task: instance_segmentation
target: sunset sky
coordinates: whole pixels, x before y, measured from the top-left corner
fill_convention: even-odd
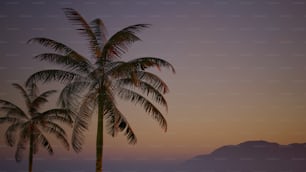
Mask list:
[[[39,0],[35,1],[9,0],[1,0],[0,5],[0,98],[23,104],[19,95],[10,84],[14,82],[23,83],[30,74],[39,70],[54,67],[46,63],[34,61],[33,56],[43,52],[53,52],[40,46],[26,43],[31,37],[48,37],[67,44],[85,55],[89,55],[86,41],[75,29],[64,15],[62,8],[73,8],[80,12],[87,21],[100,17],[105,23],[110,35],[127,26],[140,23],[153,24],[141,33],[142,42],[136,42],[122,58],[126,60],[137,57],[154,56],[163,58],[173,64],[177,71],[175,75],[166,70],[154,71],[167,82],[171,92],[166,96],[169,108],[166,118],[168,122],[168,132],[164,133],[157,123],[138,106],[127,103],[120,103],[121,108],[138,136],[138,145],[128,145],[125,137],[121,135],[113,139],[105,134],[105,161],[167,160],[173,162],[183,161],[196,155],[208,153],[222,145],[235,144],[248,140],[266,140],[283,144],[298,142],[306,142],[306,2],[301,0],[191,0],[159,0],[151,1],[147,0],[107,1],[100,0],[84,1],[80,0],[50,1]],[[64,151],[59,145],[52,159],[95,159],[95,141],[96,119],[94,118],[82,152],[78,154]],[[9,148],[5,145],[3,131],[5,127],[0,125],[0,164],[13,159],[15,148]],[[42,152],[35,157],[50,158]],[[49,87],[42,85],[42,90]]]

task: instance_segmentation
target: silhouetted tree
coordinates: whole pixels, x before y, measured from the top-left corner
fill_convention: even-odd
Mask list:
[[[161,127],[166,131],[167,125],[165,118],[158,108],[149,100],[151,95],[151,100],[167,108],[167,103],[163,95],[168,92],[168,88],[165,82],[156,75],[146,70],[147,68],[156,67],[159,69],[162,67],[168,68],[174,72],[173,66],[165,60],[154,57],[145,57],[139,58],[129,61],[121,61],[120,56],[126,52],[130,44],[140,40],[135,34],[150,25],[144,24],[139,24],[126,27],[108,38],[104,24],[101,19],[96,19],[89,23],[74,9],[66,8],[64,11],[68,19],[75,25],[79,26],[78,31],[88,40],[92,58],[84,57],[66,45],[51,39],[45,38],[33,38],[28,42],[36,42],[46,47],[53,49],[56,53],[46,53],[36,56],[36,59],[62,65],[65,69],[53,69],[40,71],[32,75],[28,83],[29,84],[41,81],[45,82],[55,80],[67,84],[60,95],[60,102],[63,107],[75,109],[78,113],[75,119],[74,129],[72,135],[72,144],[75,151],[80,151],[84,138],[84,132],[88,127],[88,123],[96,106],[98,110],[96,149],[96,172],[102,171],[103,135],[103,118],[105,119],[109,134],[115,136],[119,131],[124,132],[129,142],[133,144],[137,142],[134,132],[126,119],[116,106],[115,98],[119,98],[133,102],[142,106],[154,119],[158,121]]]
[[[61,108],[47,110],[43,112],[39,112],[42,105],[48,102],[47,98],[51,95],[57,91],[51,90],[44,92],[41,94],[38,93],[37,85],[33,84],[27,90],[18,84],[14,83],[13,86],[20,91],[23,98],[24,98],[27,109],[25,111],[21,108],[12,102],[0,99],[0,110],[5,113],[0,118],[0,123],[10,123],[5,133],[5,137],[6,141],[9,146],[13,146],[17,143],[17,149],[15,154],[15,158],[17,162],[21,160],[23,151],[26,149],[27,145],[29,145],[29,163],[28,168],[29,172],[32,172],[33,160],[33,154],[37,153],[39,146],[43,147],[47,150],[49,154],[53,154],[53,149],[49,141],[46,136],[46,134],[50,134],[55,136],[64,145],[66,149],[69,149],[69,143],[68,143],[65,130],[60,126],[57,122],[68,124],[72,127],[72,120],[71,115],[69,110]],[[19,134],[17,140],[16,136],[18,132]]]

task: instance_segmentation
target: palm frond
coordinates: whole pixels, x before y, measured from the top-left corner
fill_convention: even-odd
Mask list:
[[[58,81],[62,83],[68,83],[72,81],[78,77],[80,77],[80,75],[76,73],[62,70],[52,69],[48,69],[50,70],[43,70],[35,73],[30,76],[26,83],[27,86],[37,82],[39,81],[46,82],[54,81]]]
[[[169,92],[169,89],[166,83],[160,78],[156,75],[150,72],[144,71],[134,71],[132,74],[127,72],[124,72],[124,69],[117,69],[119,68],[112,70],[109,74],[113,77],[117,79],[119,81],[122,79],[131,79],[132,82],[133,80],[134,85],[137,86],[141,83],[139,82],[145,82],[150,85],[157,90],[163,94],[165,94]]]
[[[144,70],[151,67],[157,67],[160,71],[161,67],[167,68],[173,72],[174,73],[175,73],[175,69],[174,68],[170,63],[165,60],[159,58],[153,57],[144,57],[140,58],[137,58],[132,60],[126,63],[129,64],[133,64],[131,65],[136,66],[137,70]]]
[[[34,57],[35,59],[39,59],[41,61],[47,61],[56,64],[63,65],[64,67],[68,67],[68,69],[75,70],[79,72],[85,73],[89,73],[92,68],[92,67],[89,61],[85,58],[77,53],[73,51],[65,55],[62,55],[54,53],[46,53],[40,54]]]
[[[79,80],[68,83],[64,88],[63,88],[59,96],[58,101],[57,103],[62,107],[72,109],[70,110],[77,108],[77,107],[79,104],[80,94],[87,88],[91,85],[91,81],[85,80]]]
[[[40,132],[39,134],[35,139],[40,145],[48,151],[48,153],[52,155],[53,153],[53,149],[47,138]]]
[[[15,137],[18,127],[20,127],[20,123],[16,122],[18,123],[14,123],[8,127],[5,133],[6,139],[7,144],[12,147],[13,146],[15,145],[16,139],[16,135]]]
[[[50,48],[57,52],[61,53],[68,54],[74,51],[74,50],[70,48],[70,47],[66,45],[51,39],[47,38],[39,37],[35,37],[37,38],[33,38],[29,40],[28,39],[28,43],[37,43],[47,48]]]
[[[134,65],[133,63],[121,62],[120,63],[116,63],[113,68],[108,71],[107,74],[116,79],[129,78],[131,78],[136,86],[141,80],[145,81],[164,94],[170,91],[167,85],[161,78],[154,74],[153,73],[137,69],[142,67],[138,66],[140,65]]]
[[[136,25],[129,26],[119,31],[112,36],[104,46],[102,53],[103,51],[102,57],[109,59],[118,58],[127,51],[129,45],[135,42],[140,40],[140,39],[137,35],[136,37],[136,33],[150,26],[147,24],[138,24]],[[101,60],[106,60],[104,59],[98,59]]]
[[[0,109],[2,111],[7,114],[5,115],[10,118],[15,118],[15,121],[18,121],[24,119],[29,119],[29,118],[19,107],[5,106],[1,106]],[[0,118],[0,124],[1,122],[1,121],[6,122],[2,120],[4,120],[6,120]],[[7,122],[13,122],[11,121],[6,121]]]
[[[18,90],[20,91],[22,95],[25,100],[25,102],[28,108],[30,107],[31,101],[30,97],[27,93],[25,89],[20,85],[16,83],[11,84]]]
[[[15,159],[18,163],[19,162],[22,160],[23,154],[26,148],[25,144],[28,143],[23,139],[21,140],[20,140],[17,146],[17,148],[15,154]]]
[[[5,113],[6,118],[7,117],[16,118],[16,120],[27,119],[27,116],[19,111],[18,109],[11,107],[2,106],[1,108],[0,106],[0,110]],[[5,121],[8,122],[10,121]],[[2,120],[4,120],[3,118]]]
[[[27,92],[29,97],[31,101],[31,102],[38,96],[39,92],[39,91],[38,87],[36,83],[31,83],[31,84],[27,86]]]
[[[91,27],[96,37],[100,47],[103,47],[104,45],[107,41],[107,34],[108,36],[107,30],[105,26],[103,21],[101,19],[97,18],[98,19],[94,19],[91,23]]]
[[[22,127],[22,129],[19,135],[20,135],[19,138],[16,151],[15,154],[15,159],[18,163],[19,162],[21,161],[23,156],[23,152],[25,151],[26,147],[25,145],[27,144],[29,139],[28,135],[29,131],[29,127],[26,127],[28,123],[23,123],[21,129]]]
[[[67,150],[69,150],[69,143],[67,139],[67,135],[65,131],[62,127],[55,123],[50,121],[46,121],[48,122],[45,122],[43,127],[41,128],[45,131],[56,136],[56,138],[60,140],[63,145],[64,145]]]
[[[8,115],[4,117],[0,117],[0,124],[3,123],[8,122],[9,123],[13,123],[20,122],[20,119],[19,119],[15,117],[11,117],[10,114],[11,113],[7,114]]]
[[[136,144],[137,140],[136,136],[133,130],[128,122],[124,116],[118,109],[114,103],[114,102],[111,97],[106,97],[104,101],[107,109],[106,108],[106,112],[104,116],[105,117],[107,121],[106,126],[107,124],[108,134],[109,134],[114,137],[116,136],[118,132],[124,132],[125,137],[126,136],[129,143],[130,144]]]
[[[151,85],[156,89],[160,91],[164,94],[168,93],[169,91],[169,89],[167,85],[161,78],[154,74],[150,72],[144,71],[137,71],[137,76],[140,80],[145,81]]]
[[[49,90],[47,91],[46,91],[42,93],[37,97],[40,98],[38,97],[47,98],[51,95],[57,92],[56,90]],[[35,103],[35,100],[34,101]]]
[[[47,98],[51,95],[57,92],[56,90],[48,90],[41,94],[32,101],[31,108],[35,109],[39,109],[39,107],[43,105],[43,104],[48,102]]]
[[[63,9],[66,16],[74,25],[80,26],[81,27],[76,30],[80,31],[81,34],[85,36],[88,41],[89,41],[90,49],[94,56],[95,57],[97,58],[101,56],[101,51],[96,37],[90,26],[82,16],[75,10],[71,8],[65,8]]]
[[[163,106],[168,110],[168,106],[166,100],[162,94],[163,93],[159,93],[165,91],[162,89],[154,88],[153,86],[143,81],[139,81],[138,85],[135,85],[133,80],[129,78],[125,78],[127,79],[121,79],[116,81],[119,87],[119,89],[123,87],[123,88],[126,87],[132,88],[134,91],[134,89],[138,89],[142,91],[142,93],[147,95],[147,96],[151,95],[153,100],[157,103]]]
[[[95,108],[97,99],[97,90],[89,90],[89,91],[82,100],[80,107],[79,112],[76,116],[74,120],[74,125],[72,133],[72,145],[73,149],[77,152],[80,152],[82,148],[82,145],[84,141],[84,133],[88,128],[89,122],[91,118],[93,112]]]
[[[43,121],[43,125],[46,120],[49,121],[54,121],[54,120],[62,122],[67,124],[72,125],[73,122],[72,117],[72,111],[68,109],[50,109],[34,117],[33,116],[33,121],[36,121],[37,119],[37,122]]]
[[[159,122],[159,124],[164,130],[165,132],[167,129],[167,124],[166,120],[163,115],[151,102],[141,95],[131,90],[125,88],[121,88],[120,92],[119,90],[118,92],[118,96],[123,99],[128,100],[137,104],[140,104],[144,109],[147,113],[151,114],[152,118]]]

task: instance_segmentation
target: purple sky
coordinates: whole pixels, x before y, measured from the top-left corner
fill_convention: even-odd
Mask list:
[[[168,160],[178,162],[200,154],[209,152],[221,145],[239,143],[246,140],[267,140],[285,144],[295,142],[306,142],[306,29],[306,3],[301,0],[209,0],[151,1],[147,0],[129,1],[83,1],[79,0],[59,1],[43,1],[1,0],[0,5],[0,98],[21,102],[18,93],[9,85],[13,82],[23,83],[30,74],[39,70],[53,67],[48,64],[35,61],[32,57],[40,52],[50,52],[40,46],[25,44],[27,40],[33,37],[48,37],[63,42],[87,56],[86,42],[65,17],[61,9],[67,7],[76,9],[89,21],[98,17],[104,20],[110,35],[129,25],[141,23],[149,23],[153,26],[139,34],[143,41],[134,44],[123,59],[145,56],[155,56],[164,58],[175,66],[177,72],[174,76],[166,70],[159,74],[169,83],[170,93],[166,96],[170,107],[167,116],[170,131],[163,133],[158,124],[137,107],[122,102],[122,108],[137,134],[139,142],[134,146],[128,145],[124,137],[119,135],[116,139],[106,136],[105,159],[111,161],[144,160]],[[95,126],[93,121],[92,129],[88,133],[86,144],[82,153],[78,155],[79,159],[94,159]],[[13,158],[13,148],[8,149],[4,144],[2,131],[6,128],[1,126],[0,151],[1,163]],[[77,155],[73,153],[66,153],[59,147],[52,159],[72,159]]]

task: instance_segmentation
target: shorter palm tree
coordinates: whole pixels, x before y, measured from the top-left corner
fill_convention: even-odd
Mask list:
[[[37,153],[40,145],[47,150],[49,154],[53,154],[53,149],[50,143],[45,134],[51,134],[61,141],[66,149],[69,150],[69,143],[67,140],[67,136],[65,130],[56,122],[61,122],[72,126],[72,121],[71,114],[70,110],[66,109],[53,109],[47,110],[41,113],[39,111],[42,105],[48,102],[47,98],[56,92],[56,90],[52,90],[46,91],[41,94],[38,93],[38,89],[36,85],[32,84],[29,88],[23,88],[20,84],[13,83],[12,85],[21,92],[26,104],[27,110],[28,111],[24,111],[19,107],[12,102],[0,99],[0,110],[5,114],[0,117],[0,123],[8,123],[10,124],[5,132],[5,138],[8,145],[12,147],[17,143],[17,149],[15,154],[15,158],[17,162],[21,161],[23,152],[26,148],[27,143],[29,147],[29,164],[28,168],[29,172],[32,172],[33,160],[33,155]],[[18,139],[16,139],[16,134],[19,133]]]

